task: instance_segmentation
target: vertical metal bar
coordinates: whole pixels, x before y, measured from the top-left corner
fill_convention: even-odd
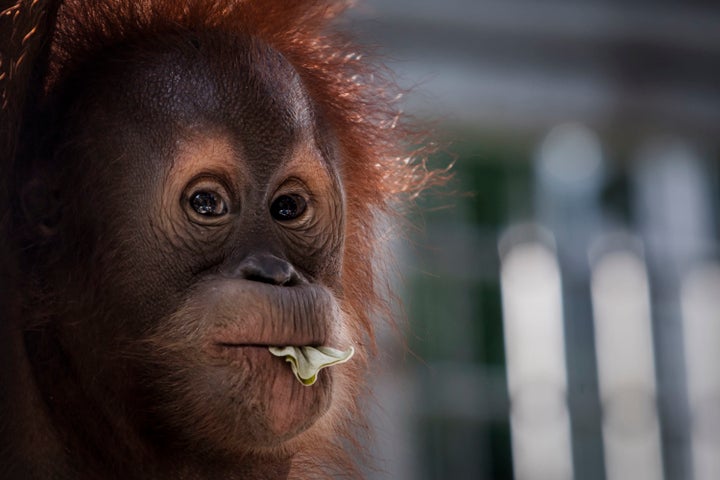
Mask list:
[[[695,480],[714,480],[720,478],[720,263],[709,263],[693,269],[683,280],[681,291],[681,299],[687,374],[688,394],[692,424],[692,466]]]
[[[571,480],[573,476],[569,413],[566,401],[567,380],[564,342],[562,297],[560,271],[554,251],[545,244],[525,235],[528,230],[516,229],[508,233],[501,245],[501,282],[508,383],[511,405],[511,422],[514,474],[518,480]]]
[[[604,180],[604,162],[599,139],[591,130],[579,124],[571,123],[554,127],[542,142],[536,158],[536,194],[537,216],[542,224],[551,229],[556,239],[558,259],[563,276],[563,306],[565,313],[565,331],[569,386],[568,395],[572,429],[574,470],[576,477],[585,480],[603,480],[604,472],[600,418],[589,285],[588,247],[602,229],[601,191]]]
[[[641,256],[631,250],[623,248],[601,254],[592,267],[592,297],[600,393],[603,410],[603,435],[607,480],[663,480],[663,472],[659,422],[656,405],[655,369],[649,288],[645,265]]]
[[[645,247],[650,276],[652,282],[653,320],[657,362],[656,366],[659,393],[665,474],[669,480],[685,480],[692,477],[691,433],[689,423],[688,389],[685,365],[686,354],[681,313],[680,289],[683,273],[699,259],[707,255],[712,243],[712,219],[710,195],[704,166],[696,149],[687,143],[676,139],[656,138],[649,140],[639,152],[635,168],[635,207]]]

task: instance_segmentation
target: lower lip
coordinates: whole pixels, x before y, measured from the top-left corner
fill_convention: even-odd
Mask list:
[[[258,356],[256,355],[266,354],[270,357],[272,356],[269,351],[269,345],[247,344],[230,344],[218,343],[214,345],[214,350],[221,355],[234,357],[240,355],[246,356],[249,355]]]
[[[269,429],[277,435],[287,435],[291,432],[299,432],[306,428],[329,407],[332,379],[326,372],[312,387],[304,386],[296,379],[288,362],[271,354],[266,345],[215,345],[219,351],[218,355],[223,363],[221,368],[231,376],[242,376],[241,382],[249,391],[260,392],[263,396],[259,397],[264,407]]]
[[[278,373],[293,376],[290,366],[283,358],[276,357],[270,353],[268,345],[255,345],[251,344],[245,345],[233,345],[223,344],[216,346],[216,354],[220,357],[230,361],[230,362],[241,361],[247,362],[252,369],[259,367],[267,370],[268,375],[273,375]]]
[[[290,364],[286,359],[271,354],[268,345],[246,344],[214,344],[214,352],[213,356],[231,368],[247,368],[253,372],[264,372],[263,377],[272,382],[281,379],[281,383],[285,385],[285,376],[289,384],[288,387],[292,389],[300,388],[301,390],[309,388],[296,379]],[[314,385],[316,390],[321,383],[327,385],[329,372],[324,371]]]

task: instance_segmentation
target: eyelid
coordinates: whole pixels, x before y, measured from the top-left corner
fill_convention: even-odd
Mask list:
[[[229,193],[233,192],[232,183],[226,174],[222,172],[203,172],[192,177],[186,184],[185,191],[196,185],[205,182],[217,184],[221,186],[225,191]]]
[[[201,186],[206,185],[224,195],[225,199],[230,203],[229,207],[231,207],[237,203],[237,196],[234,188],[232,188],[233,183],[229,181],[223,173],[204,173],[195,176],[191,180],[187,182],[182,194],[185,199],[193,192],[198,190]],[[215,187],[219,186],[220,190],[215,189]]]
[[[304,198],[309,205],[315,198],[311,190],[306,183],[299,178],[295,177],[289,177],[276,188],[270,200],[271,205],[280,195],[298,195]]]

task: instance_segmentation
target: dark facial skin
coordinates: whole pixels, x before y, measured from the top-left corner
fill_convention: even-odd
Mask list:
[[[46,265],[49,296],[63,306],[40,333],[26,338],[43,399],[68,449],[94,458],[98,473],[118,451],[140,463],[139,470],[102,472],[103,478],[176,478],[180,475],[216,478],[283,478],[295,447],[338,408],[333,393],[343,385],[342,367],[324,370],[313,387],[301,386],[284,360],[270,355],[267,346],[322,345],[345,349],[353,344],[345,332],[340,281],[344,235],[344,196],[331,138],[323,130],[299,78],[287,62],[270,48],[245,39],[216,34],[177,34],[128,44],[83,70],[69,85],[61,102],[65,130],[55,150],[61,167],[55,180],[63,207],[48,248],[58,253]],[[91,412],[85,417],[65,412]]]

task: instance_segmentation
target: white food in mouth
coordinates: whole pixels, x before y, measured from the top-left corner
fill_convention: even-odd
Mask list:
[[[316,347],[304,346],[301,347],[289,346],[283,347],[269,347],[269,350],[272,355],[279,357],[284,357],[286,361],[290,363],[292,371],[297,379],[305,386],[313,385],[316,381],[318,372],[323,368],[347,362],[354,355],[354,348],[352,347],[345,351],[323,346]]]

